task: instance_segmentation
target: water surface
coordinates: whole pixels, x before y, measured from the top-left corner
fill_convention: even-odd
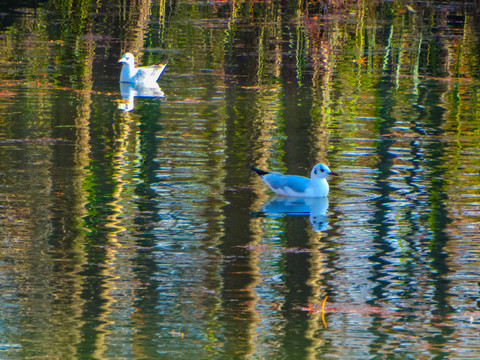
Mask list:
[[[473,5],[384,3],[331,5],[296,4],[162,2],[132,4],[77,2],[72,7],[52,1],[31,7],[2,5],[0,75],[3,84],[0,94],[0,284],[0,358],[7,359],[56,358],[131,359],[188,358],[269,359],[361,359],[365,358],[474,359],[480,357],[479,326],[479,199],[480,195],[479,118],[477,111],[479,18]],[[331,179],[329,202],[293,202],[275,198],[249,166],[307,176],[315,163],[324,162],[341,176]],[[169,65],[158,83],[162,96],[138,96],[127,106],[119,85],[119,59],[125,51],[133,51],[143,66],[169,57]]]

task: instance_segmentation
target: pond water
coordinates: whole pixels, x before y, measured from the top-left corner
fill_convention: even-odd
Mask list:
[[[66,359],[480,359],[480,210],[480,155],[479,74],[480,14],[472,3],[339,2],[203,2],[154,0],[149,2],[81,1],[0,3],[0,156],[0,359],[62,358]],[[307,176],[318,161],[328,164],[339,176],[330,178],[329,199],[288,199],[275,197],[249,166]],[[142,66],[168,59],[169,63],[155,90],[119,87],[120,57],[129,50]]]

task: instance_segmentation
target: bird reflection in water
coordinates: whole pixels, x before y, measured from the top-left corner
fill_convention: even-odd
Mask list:
[[[140,84],[126,83],[120,83],[120,90],[122,99],[118,106],[118,109],[124,111],[132,111],[134,108],[134,101],[135,97],[154,98],[164,98],[165,96],[164,92],[161,89],[156,83],[145,86]]]
[[[326,214],[328,209],[329,203],[327,197],[315,198],[308,198],[286,197],[276,196],[271,199],[262,207],[260,211],[253,214],[258,217],[263,216],[270,216],[274,217],[284,215],[309,215],[310,220],[313,230],[318,231],[323,231],[327,229],[328,225],[328,218]]]

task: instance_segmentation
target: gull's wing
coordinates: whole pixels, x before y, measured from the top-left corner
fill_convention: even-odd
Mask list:
[[[140,67],[136,69],[137,71],[135,75],[135,81],[141,83],[156,82],[165,69],[167,65],[168,61],[166,60],[164,61],[159,63],[151,66],[141,67]]]
[[[269,186],[270,186],[272,190],[277,191],[281,191],[287,188],[292,190],[297,193],[304,193],[309,186],[310,182],[310,179],[300,176],[289,175],[285,175],[278,173],[270,173],[262,177]]]

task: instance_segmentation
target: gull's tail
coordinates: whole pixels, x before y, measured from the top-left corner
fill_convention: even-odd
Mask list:
[[[265,171],[264,171],[253,166],[250,166],[250,168],[254,171],[260,176],[262,177],[263,176],[269,174],[269,172]]]
[[[155,64],[154,66],[158,67],[162,67],[163,65],[163,67],[167,66],[169,59],[167,58]]]

